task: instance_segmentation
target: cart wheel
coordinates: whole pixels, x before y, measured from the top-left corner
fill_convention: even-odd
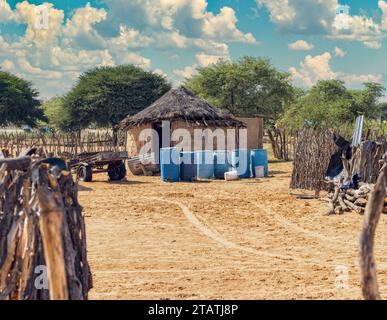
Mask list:
[[[125,164],[121,161],[118,162],[110,163],[108,167],[108,175],[111,181],[119,181],[123,179],[126,175],[126,171]]]
[[[92,181],[92,177],[93,171],[92,173],[92,168],[89,166],[83,165],[85,166],[80,166],[77,171],[77,176],[78,180],[86,182],[90,182]]]

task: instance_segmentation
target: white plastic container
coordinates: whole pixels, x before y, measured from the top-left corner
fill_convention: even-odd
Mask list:
[[[226,182],[227,181],[235,181],[239,180],[238,172],[236,171],[230,171],[232,172],[227,172],[224,174]]]
[[[255,173],[255,177],[258,178],[264,178],[265,174],[265,167],[261,166],[256,166],[258,167],[254,167]]]

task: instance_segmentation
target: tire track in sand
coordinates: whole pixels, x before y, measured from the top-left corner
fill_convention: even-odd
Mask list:
[[[298,234],[302,233],[304,237],[306,237],[318,240],[324,244],[327,242],[338,245],[342,245],[342,240],[347,240],[349,239],[335,237],[331,237],[323,235],[317,232],[306,229],[290,220],[286,218],[281,216],[274,211],[267,207],[263,208],[262,206],[256,203],[251,202],[251,204],[258,208],[262,212],[263,212],[268,219],[273,220],[279,225],[284,228],[289,229]]]
[[[335,263],[327,261],[318,260],[307,258],[299,258],[291,255],[287,255],[272,253],[266,251],[262,251],[249,247],[242,246],[232,242],[223,237],[220,233],[211,227],[207,226],[201,222],[191,210],[186,206],[178,201],[168,200],[160,198],[152,198],[153,200],[162,202],[172,204],[179,207],[184,214],[187,220],[201,232],[205,236],[220,244],[228,249],[233,249],[255,255],[262,256],[266,256],[271,258],[282,259],[282,260],[320,266],[326,265],[334,267],[341,263]]]

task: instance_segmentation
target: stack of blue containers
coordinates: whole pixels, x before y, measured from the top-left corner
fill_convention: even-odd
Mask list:
[[[241,150],[236,150],[232,152],[232,167],[238,172],[238,176],[243,179],[250,178],[251,176],[251,167],[250,154],[249,150],[243,149],[239,149]]]
[[[255,167],[264,167],[264,176],[268,178],[269,173],[268,160],[268,154],[267,150],[261,149],[254,149],[256,150],[251,150],[251,155],[252,171],[254,179],[255,177]]]
[[[182,152],[181,155],[181,169],[180,167],[181,180],[185,182],[191,182],[197,177],[197,173],[196,156],[195,152]]]
[[[197,178],[202,179],[209,179],[213,178],[214,174],[214,155],[213,151],[198,151],[196,152],[197,174]]]
[[[214,177],[217,179],[224,179],[225,173],[234,170],[238,172],[238,176],[243,179],[250,178],[251,176],[255,177],[255,167],[264,167],[264,174],[266,178],[269,174],[268,161],[268,155],[267,150],[261,149],[257,149],[249,151],[245,149],[235,150],[231,153],[231,164],[229,157],[229,151],[224,150],[215,152],[211,151],[184,152],[180,152],[175,148],[164,148],[160,150],[161,170],[161,177],[164,182],[177,182],[181,181],[188,182],[192,182],[195,178],[204,179],[210,179]]]
[[[232,167],[229,160],[229,153],[226,149],[222,151],[218,151],[214,153],[214,175],[216,179],[224,179],[225,177],[225,173],[231,171]]]
[[[176,148],[162,148],[160,151],[160,165],[162,181],[167,182],[180,182],[180,166],[181,162],[180,153]]]

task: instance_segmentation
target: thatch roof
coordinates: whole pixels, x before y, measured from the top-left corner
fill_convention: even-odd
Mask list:
[[[222,127],[245,127],[244,123],[238,120],[230,114],[224,113],[199,98],[186,88],[182,87],[176,89],[172,89],[146,109],[133,116],[129,116],[120,123],[119,127],[122,129],[127,129],[145,124],[166,121],[185,121],[190,125],[200,125]]]

